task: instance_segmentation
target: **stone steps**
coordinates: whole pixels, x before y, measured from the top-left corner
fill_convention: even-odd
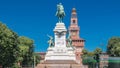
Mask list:
[[[77,64],[38,64],[36,68],[83,68],[81,65]]]

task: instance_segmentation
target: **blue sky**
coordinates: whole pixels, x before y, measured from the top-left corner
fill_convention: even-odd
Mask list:
[[[0,21],[1,21],[5,24],[11,29],[17,33],[21,36],[26,36],[34,40],[35,42],[35,51],[38,52],[42,51],[45,52],[48,46],[47,41],[49,39],[47,36],[47,34],[54,36],[53,30],[57,21],[57,17],[55,17],[56,9],[56,5],[61,2],[64,6],[66,15],[64,19],[64,24],[65,22],[67,29],[70,24],[70,17],[72,8],[74,7],[77,9],[78,17],[78,23],[80,27],[80,37],[85,39],[86,40],[85,44],[85,48],[89,50],[89,51],[93,51],[96,47],[103,47],[100,45],[104,45],[104,51],[105,49],[106,44],[107,46],[108,39],[114,36],[120,36],[120,0],[0,0]]]

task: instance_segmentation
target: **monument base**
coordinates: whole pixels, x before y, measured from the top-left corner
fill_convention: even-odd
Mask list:
[[[47,51],[47,53],[45,57],[45,61],[48,60],[71,60],[75,61],[76,60],[75,55],[73,49],[74,48],[68,47],[55,47],[51,48],[53,47],[49,47]]]
[[[40,64],[36,67],[39,68],[83,68],[83,66],[76,64]]]
[[[47,60],[43,62],[39,64],[38,64],[36,68],[88,68],[88,65],[83,65],[79,64],[72,60]]]

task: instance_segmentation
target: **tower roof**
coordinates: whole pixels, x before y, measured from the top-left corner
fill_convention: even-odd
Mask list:
[[[72,12],[76,12],[76,8],[74,8],[73,7]]]

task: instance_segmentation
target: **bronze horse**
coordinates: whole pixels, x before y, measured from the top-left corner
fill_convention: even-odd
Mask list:
[[[61,21],[62,23],[63,18],[65,15],[64,8],[62,4],[61,3],[57,5],[57,10],[56,15],[58,18],[60,23]]]

